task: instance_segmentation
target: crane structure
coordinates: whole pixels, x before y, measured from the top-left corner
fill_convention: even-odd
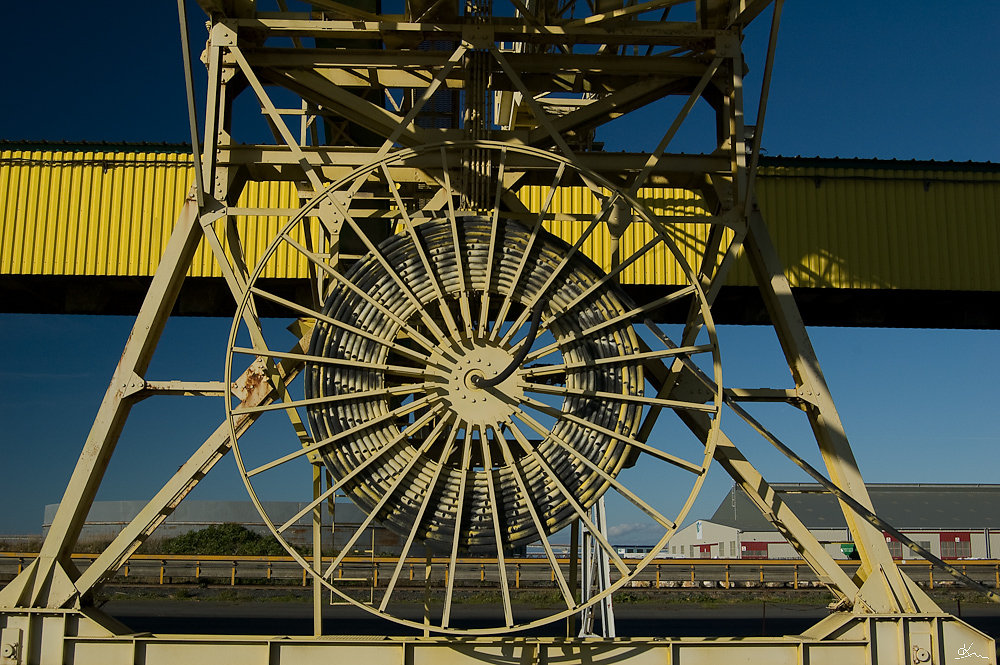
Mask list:
[[[195,179],[38,558],[0,592],[0,663],[305,663],[364,658],[374,663],[587,662],[947,663],[973,652],[995,663],[994,640],[944,612],[893,563],[885,533],[923,551],[876,515],[753,192],[782,0],[408,0],[404,3],[315,0],[294,12],[284,0],[198,0],[210,19],[203,59],[209,83],[200,131],[190,62],[186,63]],[[601,612],[607,625],[614,593],[631,582],[683,523],[713,461],[732,477],[838,598],[831,615],[800,635],[771,638],[615,638],[610,631],[545,638],[524,636],[524,631]],[[314,636],[157,635],[135,633],[94,607],[93,595],[214,466],[230,453],[263,520],[310,577],[316,595]],[[225,405],[221,423],[89,567],[78,571],[70,557],[133,404],[162,395],[219,396]],[[147,378],[147,369],[200,242],[207,242],[231,293],[235,313],[225,355],[225,376],[216,381]],[[727,388],[712,308],[738,257],[748,260],[793,379],[791,387]],[[862,563],[850,577],[782,501],[723,427],[723,417],[742,421],[838,498]],[[402,546],[395,569],[363,598],[337,575],[338,566],[376,522],[399,535]],[[541,544],[560,602],[542,615],[521,615],[505,559],[529,544]],[[423,634],[365,641],[325,633],[320,612],[327,596]],[[781,402],[807,419],[826,469],[816,469],[749,411],[753,402]],[[744,123],[744,28],[765,11],[772,19],[755,128]],[[462,562],[477,556],[491,563],[497,598],[493,617],[471,623],[463,615]],[[658,538],[648,557],[626,562],[608,540],[607,515],[613,510],[642,521]],[[650,150],[639,153],[605,151],[596,129],[649,107],[642,119]],[[336,524],[335,496],[348,496],[368,515],[343,548],[323,556],[321,531]],[[698,153],[670,152],[671,142],[696,108],[715,114],[712,130]],[[245,204],[251,188],[274,180],[296,183],[298,207],[262,208]],[[300,485],[305,508],[285,522],[267,514],[268,492]],[[303,555],[282,534],[307,515],[313,518],[314,552]],[[403,571],[421,561],[422,615],[412,613],[412,586]],[[568,532],[573,552],[568,569],[557,557],[553,539]],[[659,488],[668,484],[686,493],[679,505],[665,506]],[[581,594],[580,535],[585,532],[588,565]],[[189,52],[183,0],[179,2],[185,57]]]

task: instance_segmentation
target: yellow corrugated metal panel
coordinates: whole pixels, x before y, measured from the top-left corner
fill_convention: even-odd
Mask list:
[[[756,184],[761,207],[792,286],[828,288],[946,290],[1000,290],[1000,174],[981,171],[803,167],[764,167]],[[695,192],[677,189],[643,189],[638,197],[656,216],[705,216],[704,203]],[[685,282],[675,263],[658,247],[623,273],[624,283],[681,284]],[[709,226],[679,223],[669,227],[688,264],[696,267],[704,252]],[[573,196],[555,198],[551,212],[592,214],[598,207],[587,188],[567,188]],[[583,247],[586,254],[607,271],[610,261],[607,230],[602,229]],[[622,238],[621,256],[626,257],[652,237],[652,230],[634,223]],[[549,188],[532,186],[521,198],[531,210],[540,210]],[[586,227],[580,222],[557,222],[546,225],[554,233],[572,238]],[[749,267],[741,257],[729,283],[741,285],[754,285]]]
[[[761,207],[792,284],[805,287],[1000,290],[1000,227],[1000,175],[994,169],[857,167],[847,166],[763,166],[757,185]],[[146,276],[154,272],[191,181],[190,157],[182,152],[8,149],[0,151],[0,274]],[[697,193],[677,189],[643,189],[638,196],[657,216],[696,216],[707,214]],[[622,272],[625,283],[679,284],[686,281],[660,246]],[[281,215],[239,217],[236,221],[250,266],[254,265],[285,220]],[[240,207],[286,209],[299,206],[291,183],[250,183],[238,203]],[[669,226],[687,262],[698,265],[708,235],[709,225],[687,223]],[[561,188],[549,212],[595,214],[601,205],[586,187]],[[304,277],[307,263],[289,247],[266,266],[265,277]],[[604,270],[610,270],[612,241],[602,224],[581,248]],[[653,237],[652,230],[636,222],[622,236],[620,250],[624,259]],[[196,277],[222,275],[203,242],[189,274]],[[574,238],[584,231],[588,222],[556,220],[545,222],[549,231]],[[530,210],[541,210],[549,187],[527,187],[519,194]],[[733,283],[752,285],[747,265],[740,263],[735,270]]]
[[[0,153],[0,188],[3,192],[0,221],[4,246],[0,252],[0,274],[145,276],[153,274],[184,199],[190,177],[190,157],[181,153],[151,152],[5,150]]]
[[[243,240],[248,264],[254,267],[281,228],[289,221],[285,216],[268,215],[270,216],[239,216],[236,222],[240,235]],[[242,207],[273,208],[296,210],[299,206],[299,199],[293,184],[284,182],[249,182],[241,196],[238,205]],[[276,255],[266,263],[262,277],[292,277],[296,278],[308,276],[307,260],[287,244],[283,244]],[[293,235],[301,244],[304,239],[299,225]],[[319,237],[314,233],[314,241]]]
[[[973,170],[925,170],[911,169],[770,167],[763,169],[757,185],[760,205],[793,286],[815,287],[953,290],[1000,290],[1000,264],[996,257],[1000,242],[1000,174]],[[739,283],[751,284],[749,271],[745,265],[736,272]]]
[[[154,273],[192,181],[190,155],[168,152],[46,151],[7,150],[0,152],[0,234],[0,274],[119,276],[149,276]],[[288,218],[273,216],[237,217],[237,226],[247,245],[245,251],[251,267]],[[243,207],[296,209],[299,204],[293,183],[252,183],[248,185],[238,204]],[[266,276],[304,277],[307,273],[305,260],[290,248],[268,265]],[[188,275],[218,277],[222,274],[205,242],[201,242]]]
[[[621,282],[631,284],[654,284],[675,285],[688,283],[678,263],[661,243],[622,271]],[[656,216],[704,216],[708,214],[700,196],[692,191],[679,189],[643,188],[636,197]],[[600,212],[602,203],[588,187],[564,187],[554,197],[548,212],[557,216],[563,214],[595,215]],[[680,252],[690,266],[696,266],[704,250],[710,227],[706,224],[682,223],[667,226]],[[611,270],[612,248],[612,237],[606,225],[602,224],[593,230],[580,249],[605,271]],[[646,223],[634,222],[626,228],[620,240],[619,254],[622,261],[639,250],[654,237],[654,231]],[[542,224],[545,228],[556,235],[572,241],[588,230],[589,221],[564,221],[559,219]],[[541,211],[550,190],[548,186],[530,186],[519,191],[520,200],[531,210]]]

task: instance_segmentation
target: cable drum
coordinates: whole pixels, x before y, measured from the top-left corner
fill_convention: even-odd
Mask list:
[[[413,532],[434,551],[446,551],[456,543],[460,552],[493,552],[522,546],[566,527],[576,514],[565,489],[586,509],[595,503],[624,465],[631,447],[623,442],[638,426],[642,410],[639,402],[593,397],[597,392],[640,397],[645,384],[640,363],[613,359],[639,353],[639,339],[625,316],[620,323],[608,323],[635,306],[614,282],[591,288],[605,274],[588,258],[542,228],[529,229],[514,220],[467,216],[452,220],[443,217],[414,224],[414,233],[392,235],[355,263],[329,291],[313,333],[309,354],[340,363],[307,363],[304,382],[308,417],[315,442],[330,441],[321,450],[324,462],[345,493],[388,528],[406,538]],[[538,304],[548,332],[538,342],[555,344],[567,370],[549,380],[568,389],[558,403],[546,402],[562,413],[536,441],[507,439],[505,422],[519,418],[518,406],[525,400],[525,367],[516,367],[509,378],[492,387],[478,390],[473,377],[492,378],[517,359],[518,334],[505,339],[511,321]],[[430,353],[412,341],[412,330],[428,333],[427,314],[442,327],[453,325],[461,334],[439,341]],[[469,303],[491,302],[489,316],[461,310],[462,297]],[[490,329],[478,330],[475,322],[494,318],[503,315]],[[322,318],[351,324],[342,328]]]
[[[528,629],[573,615],[633,582],[663,549],[689,513],[714,455],[723,403],[720,350],[709,300],[687,256],[690,238],[725,232],[717,218],[675,220],[654,214],[646,203],[591,169],[555,151],[480,139],[393,149],[335,181],[290,217],[258,259],[230,331],[225,382],[230,386],[226,408],[236,465],[265,525],[313,580],[358,609],[418,630],[445,634],[490,635]],[[513,555],[544,555],[560,604],[526,620],[513,611],[523,579]],[[570,523],[594,557],[603,555],[616,576],[608,587],[582,600],[575,587],[583,561],[563,556]],[[472,626],[458,609],[471,589],[497,589],[497,604]],[[291,261],[309,269],[308,292],[268,281]],[[248,404],[234,378],[263,376],[272,388],[264,404]],[[468,152],[483,154],[485,196],[467,196]],[[302,501],[295,514],[275,516],[262,497],[297,490]],[[611,540],[626,532],[652,545],[642,558],[625,558]],[[312,516],[315,558],[308,562],[289,537]],[[372,554],[392,552],[396,563],[362,569],[357,556],[371,538]],[[337,517],[336,498],[345,493],[363,513],[357,522]],[[687,311],[696,323],[679,327],[666,323],[671,311]],[[425,600],[425,616],[414,620],[411,611],[416,585]],[[332,553],[320,562],[323,532],[332,524]],[[289,325],[261,324],[261,312],[277,312]],[[372,581],[364,601],[357,594],[358,574]],[[647,285],[633,301],[623,284]],[[614,524],[608,526],[600,502],[604,495]],[[652,273],[672,277],[654,285],[647,280]],[[273,432],[291,425],[290,437],[276,438]],[[698,381],[701,372],[712,378],[707,389]],[[413,575],[423,554],[422,577]]]

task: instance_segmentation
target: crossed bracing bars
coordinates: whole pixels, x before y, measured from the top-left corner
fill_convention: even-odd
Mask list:
[[[184,207],[38,559],[0,594],[0,606],[60,607],[75,602],[113,573],[233,445],[227,424],[220,425],[83,575],[68,560],[132,404],[153,394],[224,394],[222,382],[147,382],[144,374],[201,237],[208,242],[238,303],[247,294],[249,273],[232,219],[247,165],[229,143],[230,86],[238,73],[253,91],[286,153],[275,161],[297,164],[313,192],[321,192],[331,170],[348,168],[356,157],[310,149],[294,137],[264,86],[277,83],[300,94],[311,105],[327,109],[386,138],[378,149],[362,151],[364,160],[385,156],[398,145],[417,145],[459,137],[446,131],[416,127],[414,120],[436,90],[450,86],[469,49],[487,50],[510,85],[529,106],[538,127],[497,136],[527,145],[555,146],[570,160],[584,165],[605,163],[632,176],[626,191],[633,195],[655,175],[694,175],[713,215],[696,221],[712,225],[698,275],[710,304],[716,298],[740,250],[748,256],[796,383],[795,390],[723,390],[724,399],[734,412],[801,465],[806,464],[740,406],[743,401],[777,400],[794,403],[807,413],[831,477],[829,481],[809,466],[807,470],[845,503],[845,513],[863,559],[858,578],[850,580],[724,434],[719,437],[713,455],[831,588],[844,599],[881,612],[937,609],[893,564],[880,529],[888,529],[874,514],[838,416],[761,217],[754,206],[753,182],[781,2],[777,1],[754,142],[748,159],[742,122],[742,54],[731,30],[701,31],[678,25],[611,23],[622,15],[609,12],[559,26],[531,25],[433,26],[458,44],[451,54],[426,56],[423,67],[400,68],[402,54],[386,53],[383,63],[363,68],[352,53],[314,55],[296,48],[297,68],[284,68],[285,55],[240,45],[241,21],[272,34],[320,35],[347,39],[391,32],[419,32],[421,26],[364,16],[358,21],[239,18],[214,24],[208,51],[209,88],[203,150],[197,150],[199,182]],[[535,99],[537,85],[564,85],[570,77],[536,72],[578,72],[602,66],[623,71],[633,65],[620,55],[572,55],[574,42],[678,44],[683,53],[709,38],[715,46],[711,59],[645,57],[643,67],[648,80],[628,82],[599,101],[560,117],[550,116]],[[690,91],[686,103],[652,153],[621,170],[621,159],[573,152],[565,133],[597,123],[618,111],[682,89]],[[245,394],[237,435],[255,420],[256,408],[283,399],[284,388],[301,369],[309,332],[303,330],[302,340],[283,358],[263,358],[236,381]],[[698,159],[668,155],[665,150],[694,105],[710,89],[724,91],[717,109],[728,136],[717,152]],[[407,113],[393,112],[361,99],[348,89],[359,82],[424,89]],[[714,391],[712,380],[680,362],[669,368],[652,363],[646,367],[659,383],[659,399],[671,394],[676,386],[695,381]],[[527,212],[511,191],[530,170],[513,164],[501,171],[498,198],[512,211]],[[495,46],[501,40],[521,39],[558,46],[558,54],[505,53]],[[331,202],[317,210],[320,221],[338,230],[350,213]],[[422,177],[451,192],[447,167],[421,169]],[[681,418],[693,432],[707,438],[710,424],[693,410]],[[704,323],[693,308],[680,347],[686,346]],[[601,222],[614,208],[614,199],[602,193]],[[248,328],[260,330],[253,307],[246,310]],[[758,13],[766,3],[749,3],[740,16]],[[639,4],[644,10],[668,8],[672,1]],[[340,74],[320,76],[314,69],[324,63]],[[322,2],[331,9],[351,13],[336,3]],[[447,194],[432,205],[451,204]],[[226,247],[216,230],[222,224]],[[295,428],[306,438],[303,424]]]

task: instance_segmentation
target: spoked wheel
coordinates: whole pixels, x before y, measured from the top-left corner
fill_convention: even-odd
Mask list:
[[[684,234],[599,177],[548,151],[483,141],[395,151],[333,184],[285,226],[260,259],[232,326],[227,361],[227,382],[256,361],[279,387],[273,404],[241,409],[237,393],[226,402],[234,437],[247,417],[256,421],[236,444],[237,463],[251,496],[271,530],[307,571],[341,598],[401,624],[446,633],[495,633],[523,629],[569,616],[633,580],[677,529],[699,490],[714,450],[722,398],[719,390],[679,399],[674,390],[686,368],[698,368],[721,386],[718,345],[709,307],[677,241]],[[366,516],[339,538],[321,567],[311,564],[287,541],[290,528],[337,493],[348,495]],[[562,547],[575,519],[594,535],[615,572],[612,587],[580,604]],[[548,567],[545,581],[558,590],[558,605],[540,618],[518,619],[511,558],[536,546]],[[397,554],[369,595],[360,598],[341,573],[355,551],[365,548],[376,524],[398,535]],[[610,518],[642,525],[653,550],[641,559],[626,560],[591,520],[590,508],[607,492]],[[302,261],[317,278],[312,297],[277,294],[267,280],[279,262]],[[641,268],[654,265],[680,274],[683,283],[647,302],[635,303],[627,288]],[[490,626],[467,627],[457,609],[470,585],[497,594],[496,613]],[[668,411],[701,417],[709,436],[661,438],[651,423]],[[667,305],[697,309],[701,323],[682,332],[678,341],[652,319]],[[305,335],[297,352],[283,352],[285,330],[257,317],[264,306],[298,320]],[[302,511],[284,520],[271,518],[264,497],[287,497],[290,486],[302,486]],[[312,462],[325,465],[330,482],[317,496],[312,487],[290,468]],[[551,184],[521,188],[522,210],[509,193],[529,166],[551,174]],[[406,586],[435,593],[422,620],[411,615]],[[393,176],[418,167],[433,178],[414,195]],[[332,264],[338,233],[361,244],[356,257]],[[464,211],[454,184],[478,180],[479,203]],[[569,189],[563,183],[575,184],[577,211],[557,213],[552,204]],[[390,203],[374,213],[350,205],[363,191]],[[688,488],[679,508],[665,513],[663,498],[666,486]],[[623,249],[616,265],[599,266],[612,231]],[[469,151],[477,153],[478,174],[468,175]],[[484,210],[482,192],[492,196],[492,209]]]

